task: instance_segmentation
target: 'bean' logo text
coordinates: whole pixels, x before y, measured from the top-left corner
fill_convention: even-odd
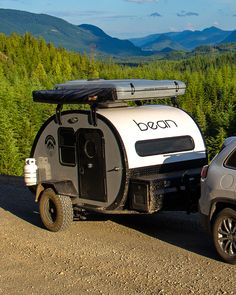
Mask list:
[[[160,128],[161,129],[165,129],[174,127],[177,128],[178,126],[176,122],[172,120],[160,120],[153,122],[154,121],[149,121],[145,123],[143,122],[137,122],[134,120],[133,120],[136,124],[140,130],[141,131],[147,131],[149,129],[155,130]]]

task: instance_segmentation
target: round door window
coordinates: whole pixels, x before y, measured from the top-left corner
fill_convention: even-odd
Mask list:
[[[96,146],[94,142],[90,140],[87,140],[85,143],[84,147],[84,151],[87,157],[89,158],[93,158],[96,154]]]

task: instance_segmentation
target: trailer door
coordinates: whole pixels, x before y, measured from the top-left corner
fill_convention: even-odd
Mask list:
[[[79,183],[80,198],[98,201],[103,202],[107,202],[106,183],[106,178],[105,155],[105,145],[103,133],[101,130],[98,129],[82,128],[78,130],[77,137],[77,151]]]

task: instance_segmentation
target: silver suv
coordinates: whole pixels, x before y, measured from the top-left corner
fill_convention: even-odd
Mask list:
[[[232,264],[236,264],[236,137],[228,137],[225,141],[221,151],[215,157],[210,164],[203,167],[201,175],[201,196],[199,202],[199,209],[201,216],[202,223],[212,234],[215,248],[222,260]]]

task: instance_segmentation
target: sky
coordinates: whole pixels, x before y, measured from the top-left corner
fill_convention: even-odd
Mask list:
[[[236,29],[236,0],[0,0],[0,8],[5,8],[21,10],[36,13],[42,13],[47,14],[61,18],[75,25],[85,24],[91,24],[99,27],[111,36],[124,39],[147,36],[151,34],[175,31],[192,30],[201,30],[213,26],[217,27],[224,30],[232,30]]]

